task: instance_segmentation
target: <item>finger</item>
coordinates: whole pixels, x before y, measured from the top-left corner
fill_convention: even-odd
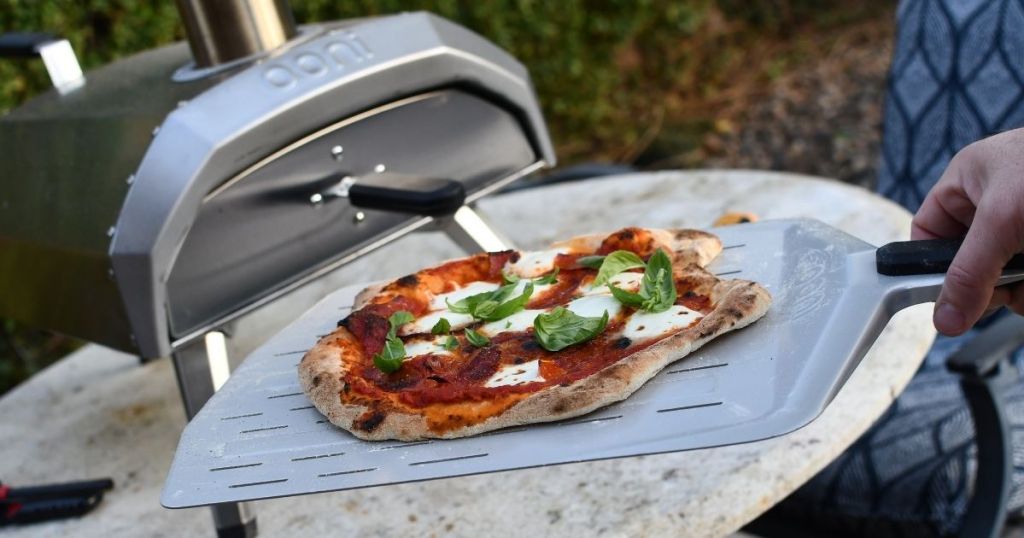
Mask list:
[[[978,320],[993,296],[993,289],[1002,271],[1003,266],[1009,261],[1015,249],[1004,244],[997,231],[1002,218],[1001,212],[988,208],[978,212],[977,217],[968,231],[965,239],[949,268],[934,312],[934,323],[939,332],[950,336],[962,334]]]
[[[972,154],[966,148],[955,156],[938,181],[928,194],[912,220],[911,239],[931,239],[963,236],[974,219],[975,205],[964,188],[963,179],[972,167]]]

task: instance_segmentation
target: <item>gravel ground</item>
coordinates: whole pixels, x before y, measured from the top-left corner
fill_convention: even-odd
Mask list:
[[[855,28],[834,40],[827,52],[800,66],[792,66],[762,90],[756,90],[749,96],[750,104],[735,120],[726,122],[724,128],[706,136],[704,141],[705,165],[709,167],[770,169],[804,173],[832,178],[870,188],[875,185],[875,171],[879,152],[886,74],[892,53],[892,25],[878,23]]]

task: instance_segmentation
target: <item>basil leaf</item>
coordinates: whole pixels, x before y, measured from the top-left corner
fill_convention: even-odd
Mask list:
[[[523,309],[527,303],[534,290],[533,282],[528,282],[525,287],[524,291],[518,296],[497,306],[492,310],[486,313],[480,313],[479,318],[486,321],[497,321],[505,318]]]
[[[431,329],[431,333],[435,335],[439,335],[446,334],[450,333],[451,328],[450,323],[446,318],[442,317],[437,322]]]
[[[487,337],[478,333],[472,329],[466,329],[465,334],[469,342],[473,345],[477,347],[482,347],[487,345],[491,342]]]
[[[663,250],[658,249],[649,258],[639,291],[635,293],[626,291],[608,284],[613,296],[624,305],[638,307],[646,311],[655,313],[662,312],[670,308],[675,302],[677,298],[677,292],[672,271],[671,260]]]
[[[443,345],[444,349],[450,351],[458,347],[459,344],[457,339],[453,335],[449,335]]]
[[[474,318],[481,319],[488,319],[489,317],[499,305],[498,301],[490,300],[484,300],[471,309],[470,313]]]
[[[549,285],[555,283],[557,280],[557,276],[559,273],[560,269],[556,267],[554,271],[540,278],[534,280],[533,282],[538,285]]]
[[[409,311],[398,311],[389,316],[390,332],[395,333],[399,327],[414,320],[414,316]]]
[[[534,321],[534,338],[545,349],[551,351],[558,351],[569,346],[585,342],[593,338],[604,330],[608,322],[609,316],[606,310],[602,317],[585,317],[579,316],[564,307],[557,307],[549,313],[538,315]]]
[[[469,305],[465,299],[461,299],[455,303],[451,303],[447,298],[445,300],[447,308],[454,313],[465,314],[469,313]]]
[[[657,249],[648,260],[644,277],[641,283],[640,293],[645,299],[642,308],[647,311],[656,313],[665,311],[673,305],[677,298],[677,292],[672,271],[671,260],[662,249]]]
[[[400,368],[406,353],[403,342],[397,335],[397,331],[400,326],[413,320],[414,316],[409,311],[398,311],[389,316],[389,328],[383,349],[372,357],[375,366],[382,371],[386,373],[392,373],[396,371]]]
[[[495,290],[469,296],[454,303],[446,302],[450,310],[457,313],[468,313],[475,319],[489,321],[494,321],[502,319],[520,310],[524,307],[533,291],[533,282],[528,282],[524,292],[515,298],[505,301],[516,287],[517,283],[507,284]]]
[[[477,318],[476,311],[480,305],[488,301],[499,303],[512,293],[516,285],[515,283],[502,286],[495,290],[481,293],[469,296],[452,303],[446,299],[446,304],[451,311],[457,313],[470,314]],[[485,305],[484,309],[491,308],[491,307]]]
[[[398,370],[401,366],[406,353],[404,346],[401,340],[394,336],[389,336],[385,343],[384,348],[378,353],[373,356],[373,361],[375,366],[382,371],[386,373],[392,373]]]
[[[512,284],[516,283],[520,280],[519,276],[509,273],[503,269],[501,275],[502,273],[502,279],[505,284]]]
[[[581,265],[581,266],[593,269],[599,269],[604,261],[605,256],[599,255],[593,255],[591,256],[585,256],[577,259],[577,264]]]
[[[611,277],[630,269],[645,267],[643,260],[633,252],[622,250],[617,250],[605,256],[592,286],[600,286],[608,282]]]
[[[638,307],[642,305],[645,299],[640,294],[623,290],[611,284],[608,285],[608,286],[613,296],[621,303],[625,305]]]

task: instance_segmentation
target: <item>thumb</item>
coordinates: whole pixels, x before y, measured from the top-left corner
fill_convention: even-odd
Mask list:
[[[994,288],[1005,266],[1015,250],[1012,239],[997,231],[1001,222],[994,211],[979,208],[962,245],[953,260],[946,274],[944,283],[935,307],[933,322],[940,333],[952,336],[962,334],[978,321],[991,300]]]

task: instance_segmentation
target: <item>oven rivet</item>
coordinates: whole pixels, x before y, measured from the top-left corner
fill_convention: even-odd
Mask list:
[[[152,132],[152,136],[154,136],[154,137],[158,134],[160,130],[160,126],[159,125],[155,127]]]
[[[318,204],[322,202],[323,198],[322,194],[318,193],[314,193],[310,198],[310,202],[314,204]]]
[[[357,211],[354,217],[353,221],[356,223],[362,222],[365,218],[365,213],[361,211]]]
[[[374,171],[377,173],[382,173],[386,171],[386,168],[384,164],[378,164],[374,167]]]
[[[183,107],[188,104],[188,101],[182,100],[180,101],[178,101],[177,106],[179,108]]]
[[[114,270],[112,268],[108,268],[107,274],[109,279],[112,280],[116,279],[115,278]]]
[[[112,237],[114,236],[116,231],[116,227],[112,226],[107,230],[107,235],[108,237]]]
[[[339,145],[331,147],[331,152],[332,156],[335,160],[340,161],[343,159],[343,147]]]
[[[131,176],[130,174],[126,180],[126,182],[128,185],[132,185],[133,184],[135,179],[135,175],[133,173]]]

